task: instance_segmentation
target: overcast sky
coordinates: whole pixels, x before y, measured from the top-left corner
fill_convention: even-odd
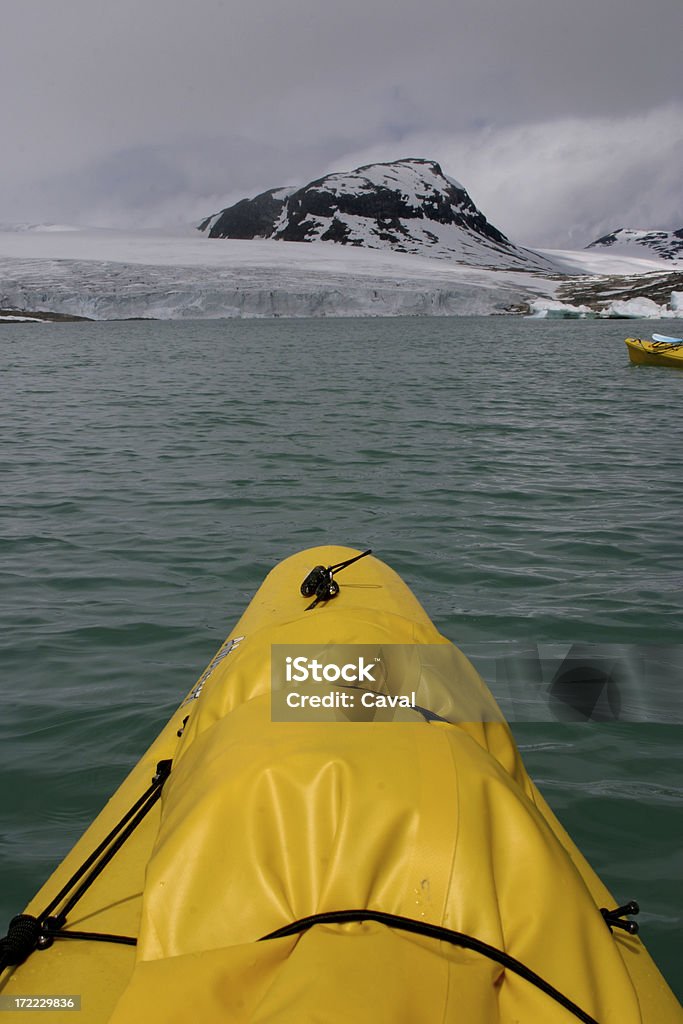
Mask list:
[[[1,0],[0,93],[3,98],[0,221],[75,221],[113,225],[178,223],[200,218],[241,197],[283,184],[302,184],[330,170],[344,170],[372,160],[417,156],[439,159],[445,171],[462,182],[488,218],[516,241],[533,245],[580,246],[615,226],[679,228],[683,226],[681,171],[683,167],[683,0],[344,0],[115,0]]]

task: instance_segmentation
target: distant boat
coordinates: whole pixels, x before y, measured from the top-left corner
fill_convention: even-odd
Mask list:
[[[625,339],[631,362],[635,364],[641,364],[671,367],[683,369],[683,339],[671,338],[653,333],[653,340],[645,340],[637,338],[629,338]]]

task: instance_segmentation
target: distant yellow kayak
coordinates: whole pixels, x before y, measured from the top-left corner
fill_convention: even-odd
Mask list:
[[[628,348],[629,356],[632,363],[672,367],[683,369],[683,340],[657,340],[656,335],[654,340],[647,340],[636,338],[626,338],[625,342]]]
[[[0,944],[0,996],[4,1003],[31,1000],[20,1019],[44,1019],[41,999],[73,1001],[51,1008],[50,1021],[126,1024],[305,1024],[514,1024],[569,1024],[683,1024],[683,1011],[635,933],[634,905],[620,907],[584,859],[527,775],[510,731],[491,693],[468,660],[438,632],[406,584],[382,561],[347,548],[325,546],[289,557],[269,574],[236,626],[151,748]]]

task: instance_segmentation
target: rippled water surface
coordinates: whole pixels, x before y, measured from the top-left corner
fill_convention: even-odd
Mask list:
[[[0,913],[7,919],[22,907],[176,707],[272,565],[294,550],[327,541],[372,548],[405,578],[443,633],[461,645],[619,644],[679,648],[682,622],[683,372],[629,366],[623,336],[661,329],[657,325],[488,319],[445,319],[4,325],[2,329],[0,600],[3,705],[0,756],[3,808],[0,824]],[[660,718],[649,722],[520,721],[513,725],[530,773],[617,898],[640,900],[643,937],[680,996],[683,854],[681,763],[683,728]],[[682,720],[674,690],[670,721]]]

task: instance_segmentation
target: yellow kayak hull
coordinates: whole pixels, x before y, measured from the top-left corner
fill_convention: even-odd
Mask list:
[[[301,1020],[410,1023],[436,1020],[485,1024],[530,1020],[559,1024],[576,1018],[524,978],[473,950],[396,930],[377,920],[318,925],[300,934],[259,942],[264,935],[309,915],[349,910],[382,912],[465,933],[514,957],[602,1024],[682,1024],[683,1011],[638,938],[606,927],[599,908],[617,904],[573,843],[529,778],[493,698],[469,661],[438,632],[412,593],[390,567],[370,556],[345,569],[338,597],[310,611],[298,588],[314,564],[335,564],[358,553],[345,547],[323,547],[299,553],[278,565],[267,577],[231,634],[149,750],[26,910],[38,915],[149,785],[158,762],[171,758],[174,764],[159,801],[69,914],[66,929],[136,937],[136,947],[62,938],[0,975],[0,996],[80,995],[82,1021],[121,1024],[196,1020],[260,1024],[301,1024]],[[360,650],[436,652],[450,677],[442,687],[438,668],[407,688],[437,715],[430,722],[413,712],[349,721],[335,709],[325,721],[271,720],[271,652],[293,645],[347,644]],[[74,1021],[73,1011],[52,1011],[51,1021]]]
[[[683,345],[633,338],[626,338],[625,342],[627,346],[631,363],[639,365],[653,365],[683,369]]]

